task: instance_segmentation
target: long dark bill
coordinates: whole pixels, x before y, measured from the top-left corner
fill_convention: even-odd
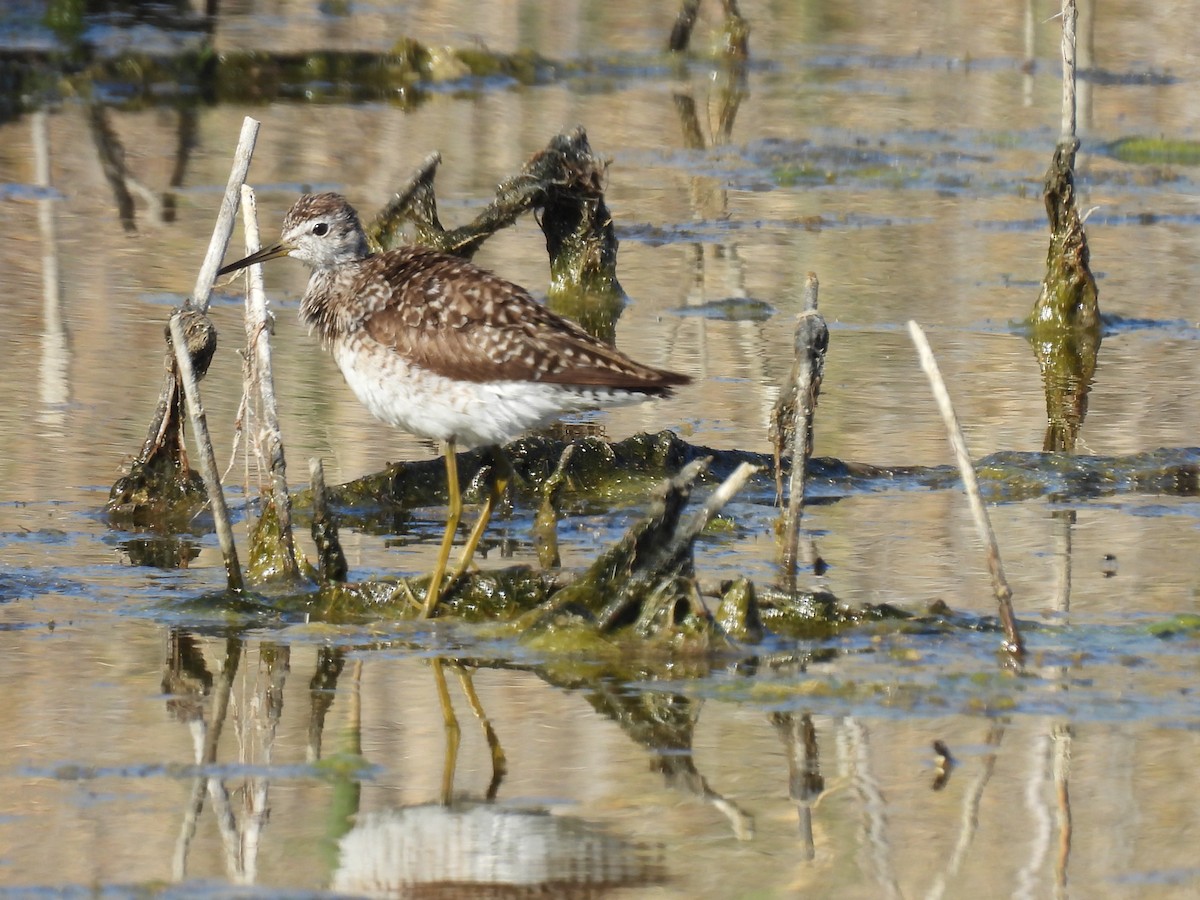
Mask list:
[[[223,267],[217,273],[218,277],[234,272],[251,265],[287,255],[292,248],[290,244],[278,243],[264,247],[258,251]]]

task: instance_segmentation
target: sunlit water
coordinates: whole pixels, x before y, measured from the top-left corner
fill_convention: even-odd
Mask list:
[[[628,3],[425,4],[355,3],[345,17],[319,5],[231,4],[218,26],[217,47],[386,49],[397,37],[620,62],[540,87],[462,84],[408,111],[387,103],[201,107],[173,222],[163,222],[139,193],[135,234],[121,227],[80,99],[0,124],[4,292],[0,367],[0,888],[196,891],[364,891],[435,880],[447,896],[475,896],[455,862],[511,855],[579,875],[556,890],[633,897],[843,896],[1187,896],[1197,890],[1195,643],[1150,637],[1146,625],[1196,608],[1197,506],[1194,499],[1122,493],[1098,500],[1038,499],[991,508],[1032,661],[1020,677],[999,666],[995,633],[900,636],[866,631],[817,646],[767,646],[757,664],[726,658],[651,667],[637,684],[571,680],[574,667],[448,629],[382,623],[343,628],[291,620],[227,618],[195,601],[222,581],[212,536],[187,570],[136,568],[100,512],[109,487],[140,446],[160,386],[165,316],[192,289],[244,114],[263,121],[251,175],[270,231],[303,186],[338,188],[366,212],[378,208],[432,149],[444,156],[436,183],[443,220],[462,222],[559,129],[582,122],[596,151],[611,158],[607,196],[621,240],[620,278],[631,299],[618,325],[618,344],[634,357],[696,378],[672,399],[595,416],[610,438],[671,427],[699,445],[765,451],[767,414],[790,364],[791,326],[806,272],[816,271],[832,337],[818,419],[816,455],[882,465],[945,465],[947,442],[904,327],[910,318],[927,326],[974,454],[1041,448],[1046,410],[1037,359],[1017,326],[1035,300],[1047,242],[1039,185],[1059,129],[1058,28],[1049,5],[987,11],[964,2],[916,16],[908,4],[836,4],[812,11],[747,3],[753,65],[728,139],[718,129],[725,76],[702,61],[677,71],[658,57],[675,10]],[[1131,320],[1104,339],[1079,450],[1107,456],[1195,444],[1197,225],[1194,169],[1123,164],[1097,151],[1123,135],[1195,139],[1200,120],[1193,35],[1160,9],[1125,2],[1082,28],[1096,68],[1119,77],[1081,85],[1079,190],[1104,312]],[[849,602],[993,612],[988,576],[963,496],[899,485],[809,507],[805,520],[830,568],[819,584]],[[283,261],[265,272],[277,314],[276,375],[293,480],[319,455],[335,483],[435,449],[374,423],[294,316],[307,273]],[[740,527],[701,542],[700,577],[773,579],[777,551],[764,482],[728,511]],[[177,158],[177,110],[110,108],[130,174],[153,193],[165,190]],[[220,457],[229,461],[240,388],[241,307],[234,284],[214,301],[222,345],[203,390]],[[358,577],[427,568],[444,511],[413,511],[419,543],[376,534],[344,534],[352,573]],[[456,769],[448,782],[436,658],[472,660],[473,684],[508,762],[491,804],[492,758],[453,664],[442,668],[462,729]],[[541,231],[528,220],[487,243],[478,261],[539,292],[548,278]],[[562,522],[564,564],[579,565],[637,514],[634,509]],[[515,562],[533,562],[526,509],[492,531],[513,540]],[[421,865],[381,874],[371,850],[404,845]],[[218,720],[215,702],[236,659],[214,763],[197,767]],[[774,313],[727,318],[706,304],[731,298],[765,302]],[[688,146],[678,97],[695,103],[704,146]],[[939,791],[932,741],[943,741],[958,762]],[[49,148],[46,178],[33,162],[38,144]],[[713,22],[704,18],[694,40],[706,46]],[[805,763],[824,783],[803,788]]]

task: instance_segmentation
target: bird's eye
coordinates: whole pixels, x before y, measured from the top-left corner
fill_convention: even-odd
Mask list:
[[[324,222],[317,222],[312,229],[312,233],[317,236],[323,236],[327,234],[329,230],[329,225]]]

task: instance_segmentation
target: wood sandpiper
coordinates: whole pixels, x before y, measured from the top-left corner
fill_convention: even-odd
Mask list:
[[[313,270],[301,306],[301,318],[322,337],[355,395],[376,418],[423,438],[441,440],[445,452],[449,504],[448,521],[422,610],[425,617],[434,614],[462,509],[456,458],[457,447],[497,446],[567,413],[661,397],[691,380],[688,376],[640,364],[534,300],[526,290],[460,258],[420,247],[404,247],[372,254],[356,211],[340,194],[324,193],[302,195],[284,218],[281,240],[219,270],[220,276],[282,255],[297,258]],[[507,478],[499,474],[464,547],[454,579],[466,571]]]

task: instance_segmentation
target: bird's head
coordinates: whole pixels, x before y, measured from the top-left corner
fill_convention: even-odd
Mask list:
[[[284,256],[290,256],[299,259],[314,269],[328,269],[364,258],[369,254],[367,240],[356,211],[341,195],[333,193],[304,194],[292,207],[285,217],[280,240],[220,269],[217,275],[224,275],[257,263]]]

